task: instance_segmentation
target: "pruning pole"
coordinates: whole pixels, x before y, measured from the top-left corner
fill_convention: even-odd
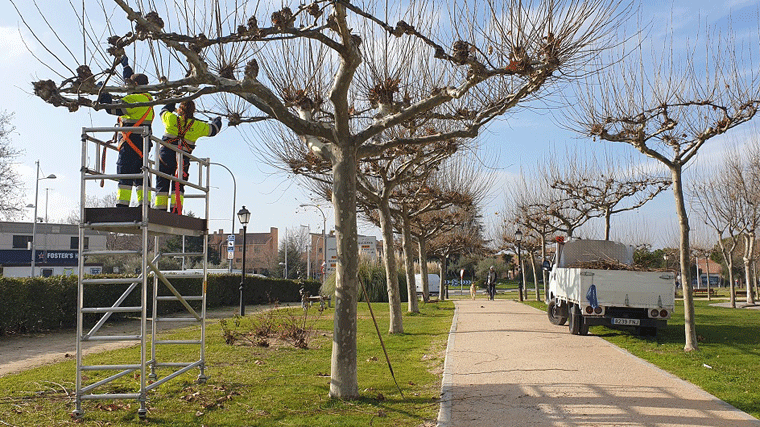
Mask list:
[[[373,311],[371,305],[366,288],[363,283],[361,279],[357,275],[357,278],[362,288],[365,298],[367,302],[372,319],[380,342],[382,348],[392,377],[397,388],[402,398],[405,399],[402,391],[396,379],[389,357],[385,346]]]

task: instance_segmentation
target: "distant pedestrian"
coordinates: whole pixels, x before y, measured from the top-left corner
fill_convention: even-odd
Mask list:
[[[486,281],[487,289],[490,300],[494,300],[496,292],[495,290],[497,275],[494,269],[494,266],[491,266],[487,274]]]

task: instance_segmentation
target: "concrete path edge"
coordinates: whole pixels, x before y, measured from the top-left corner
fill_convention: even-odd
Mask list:
[[[442,383],[439,413],[437,423],[437,427],[449,427],[451,416],[452,392],[452,382],[453,356],[452,352],[454,348],[456,331],[457,330],[459,307],[455,302],[455,310],[449,334],[445,356]]]

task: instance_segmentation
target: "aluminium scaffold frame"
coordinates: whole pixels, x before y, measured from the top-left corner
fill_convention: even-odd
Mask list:
[[[79,269],[82,273],[86,257],[100,255],[140,257],[138,276],[133,278],[112,277],[96,278],[79,276],[77,295],[76,387],[74,417],[81,418],[84,414],[81,401],[134,399],[139,402],[138,416],[144,419],[147,415],[148,392],[168,381],[195,368],[199,368],[198,382],[205,382],[205,333],[208,239],[210,161],[180,152],[177,147],[152,136],[148,126],[135,127],[98,127],[82,128],[82,157],[80,198]],[[142,169],[139,174],[106,174],[105,169],[105,153],[109,150],[118,151],[111,141],[103,141],[93,136],[99,133],[115,134],[119,132],[135,132],[143,136],[143,153],[149,153],[151,141],[156,143],[154,159],[144,154]],[[108,180],[116,181],[120,179],[142,179],[142,189],[145,200],[139,207],[119,208],[86,208],[87,183]],[[206,214],[200,219],[150,208],[150,182],[158,176],[181,183],[189,190],[185,197],[203,199]],[[92,341],[132,341],[140,345],[139,363],[84,364],[83,343]],[[135,250],[90,250],[85,247],[84,232],[88,229],[140,236],[140,248]],[[182,161],[198,164],[197,183],[162,173],[155,167],[160,161],[158,147],[164,146],[178,153],[178,170],[182,170]],[[182,253],[159,253],[159,238],[164,235],[203,236],[203,251],[195,253],[185,252],[183,243]],[[101,328],[113,313],[129,313],[140,318],[139,329],[134,335],[99,335]],[[202,257],[203,275],[162,272],[159,267],[161,259],[167,257]],[[189,340],[171,340],[158,338],[158,324],[164,322],[177,322],[200,325],[200,337]],[[87,303],[85,289],[92,285],[121,286],[126,288],[112,305],[107,307],[94,307]],[[158,346],[199,345],[199,359],[189,362],[162,361],[157,351]],[[139,375],[138,383],[131,392],[108,391],[95,394],[94,391],[130,374]],[[182,295],[170,281],[175,278],[199,278],[198,295]],[[162,317],[159,302],[180,302],[185,317]],[[85,385],[85,372],[105,372],[107,376]],[[100,315],[99,319],[89,331],[84,330],[84,315]],[[138,287],[140,306],[122,306],[128,298]],[[151,278],[153,285],[151,299],[153,312],[148,316],[148,285]],[[160,367],[174,371],[160,379],[157,372]],[[155,240],[152,253],[149,246],[151,236]],[[90,159],[94,159],[94,168],[88,167]]]

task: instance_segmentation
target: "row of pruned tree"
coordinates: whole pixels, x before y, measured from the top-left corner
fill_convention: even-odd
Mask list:
[[[682,196],[681,170],[706,140],[754,117],[756,82],[740,80],[738,56],[718,58],[715,78],[704,80],[694,75],[699,67],[649,71],[625,58],[602,58],[600,54],[618,43],[613,34],[628,16],[629,6],[616,0],[450,1],[421,0],[401,3],[319,0],[290,9],[265,3],[212,0],[174,1],[174,8],[157,9],[153,0],[96,0],[80,8],[70,5],[76,20],[52,19],[52,4],[34,4],[20,15],[43,14],[45,30],[54,22],[77,22],[81,25],[82,58],[73,53],[65,35],[59,33],[60,47],[45,46],[51,67],[61,79],[34,82],[35,94],[50,104],[74,111],[80,108],[104,109],[96,100],[102,91],[119,98],[129,93],[149,91],[156,96],[151,105],[199,98],[204,106],[198,111],[225,115],[233,127],[255,123],[258,137],[250,142],[271,154],[270,161],[285,160],[288,170],[321,179],[334,206],[338,261],[330,397],[358,398],[356,338],[358,281],[357,210],[368,212],[363,203],[401,194],[396,205],[402,236],[412,236],[413,225],[404,215],[426,213],[425,198],[463,202],[439,207],[443,215],[469,216],[476,219],[476,194],[449,194],[445,186],[397,184],[386,190],[397,170],[417,168],[416,162],[424,162],[428,174],[435,170],[435,152],[454,153],[498,118],[529,100],[540,99],[551,85],[566,79],[587,82],[578,93],[574,129],[601,139],[627,143],[669,167],[682,227],[681,265],[688,254],[688,222]],[[127,52],[138,70],[150,74],[155,84],[137,88],[118,85],[113,69]],[[577,206],[547,206],[540,200],[526,203],[525,214],[554,215]],[[687,350],[696,348],[690,291],[685,293]],[[375,207],[379,223],[390,222],[383,207]],[[452,250],[458,243],[452,240],[440,253]],[[403,247],[411,247],[412,238],[405,238]]]
[[[522,237],[520,248],[525,254],[534,275],[542,266],[536,264],[536,258],[540,261],[547,259],[547,244],[552,242],[555,236],[573,237],[577,230],[594,218],[603,218],[605,241],[610,239],[612,216],[639,208],[669,187],[671,180],[632,160],[612,156],[608,151],[602,150],[588,156],[584,150],[575,150],[562,156],[555,152],[549,155],[549,161],[538,165],[528,173],[521,173],[513,185],[507,188],[500,226],[497,236],[500,248],[517,253],[516,231],[520,230]],[[548,281],[544,279],[544,292],[548,286]],[[536,299],[541,300],[537,286]]]
[[[735,146],[728,150],[722,160],[704,168],[699,176],[689,187],[692,204],[699,217],[714,233],[718,246],[727,266],[731,291],[731,306],[736,308],[734,272],[734,257],[737,251],[741,251],[745,281],[747,285],[746,304],[755,304],[755,297],[752,284],[757,282],[757,276],[753,269],[757,255],[756,241],[760,220],[760,143],[754,135],[741,149]]]

